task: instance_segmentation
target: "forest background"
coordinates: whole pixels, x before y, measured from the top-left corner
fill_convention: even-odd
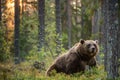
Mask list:
[[[41,80],[39,79],[48,80],[74,80],[78,79],[85,80],[94,80],[119,79],[120,69],[120,43],[120,6],[120,0],[0,0],[0,79],[5,80],[20,80],[18,79],[27,80]],[[45,74],[46,69],[48,68],[55,58],[65,52],[72,47],[76,43],[81,39],[88,39],[99,40],[100,50],[99,54],[97,56],[98,68],[94,68],[85,72],[85,74],[78,73],[78,74],[71,75],[59,74],[53,77],[46,77]]]

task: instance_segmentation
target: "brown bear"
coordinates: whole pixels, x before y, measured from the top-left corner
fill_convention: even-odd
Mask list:
[[[79,72],[84,72],[85,70],[85,66],[87,65],[92,66],[90,67],[96,66],[96,62],[95,57],[99,50],[98,42],[97,40],[93,41],[95,40],[80,40],[80,42],[75,44],[72,48],[67,51],[68,52],[58,57],[54,62],[48,69],[46,73],[46,75],[50,76],[52,71],[52,70],[56,70],[57,74],[58,73],[62,72],[66,74],[71,74]]]

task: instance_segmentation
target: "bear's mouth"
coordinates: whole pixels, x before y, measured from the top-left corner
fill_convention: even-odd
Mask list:
[[[95,53],[95,48],[92,48],[91,52],[94,53]]]
[[[96,49],[91,49],[93,50],[89,51],[89,55],[92,56],[94,56],[96,53]]]
[[[87,51],[91,54],[96,53],[96,49],[94,48],[92,48]]]
[[[94,53],[89,54],[92,56],[96,54]]]
[[[92,50],[91,53],[95,53],[95,50]]]

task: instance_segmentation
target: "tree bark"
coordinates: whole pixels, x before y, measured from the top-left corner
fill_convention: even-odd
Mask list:
[[[118,0],[103,0],[102,2],[103,6],[102,4],[103,13],[104,19],[103,17],[104,21],[104,25],[103,23],[104,27],[104,40],[105,40],[104,44],[105,52],[104,50],[105,56],[105,69],[107,72],[108,79],[109,78],[116,79],[114,78],[118,77],[118,66],[119,68],[118,63],[119,56],[120,50],[120,49],[117,49],[120,47],[119,42],[120,44],[120,31],[119,33],[120,29],[118,19],[118,14],[119,16],[118,12],[119,8],[118,10]]]
[[[22,0],[22,14],[24,14],[25,8],[25,4],[27,0]]]
[[[0,23],[2,19],[2,15],[1,8],[2,10],[1,6],[2,8],[1,4],[2,6],[1,1],[1,0],[0,1]]]
[[[108,26],[107,24],[108,30],[107,28],[108,32],[107,38],[108,36],[107,40],[108,39],[107,41],[108,45],[107,44],[108,48],[108,53],[106,54],[109,54],[111,59],[109,60],[111,60],[110,69],[110,75],[108,75],[114,79],[117,77],[118,77],[118,55],[120,51],[118,48],[119,48],[120,39],[119,41],[120,37],[120,31],[119,33],[120,29],[120,28],[118,24],[118,14],[119,16],[118,12],[119,8],[118,10],[118,0],[108,0]]]
[[[71,25],[72,27],[71,20],[72,15],[71,12],[72,14],[71,9],[71,5],[70,4],[71,0],[67,0],[67,21],[68,33],[68,49],[72,48],[71,47],[71,43],[72,37],[71,39],[72,34],[71,36],[72,30],[72,29]]]
[[[84,8],[82,0],[81,1],[81,29],[85,28],[84,27],[84,18],[83,20],[84,14]],[[81,38],[84,39],[84,33],[82,29],[81,32]]]
[[[101,11],[103,18],[102,16],[103,23],[100,29],[101,33],[102,31],[102,36],[100,42],[101,40],[102,48],[103,46],[104,59],[105,70],[108,71],[110,69],[106,66],[110,65],[106,63],[108,62],[107,55],[107,46],[106,48],[107,42],[107,36],[106,32],[107,26],[106,28],[107,18],[107,11],[106,11],[108,6],[107,5],[106,6],[107,2],[106,0],[102,0],[101,3]]]
[[[99,7],[94,13],[94,14],[92,18],[92,39],[97,40],[101,41],[100,40],[100,36],[101,37],[99,34],[100,30],[100,23],[101,15],[101,11]],[[99,55],[101,54],[99,53],[100,54],[96,56],[97,61],[100,63],[101,63],[101,60]],[[99,44],[100,44],[100,43],[99,42]],[[100,51],[101,53],[101,50]]]
[[[41,51],[41,48],[43,48],[45,43],[45,0],[38,0],[38,14],[40,26],[39,27],[39,42],[38,51]]]
[[[59,53],[61,53],[61,35],[62,37],[61,32],[61,7],[60,0],[55,0],[55,3],[56,7],[55,5],[56,10],[55,8],[56,12],[55,10],[56,14],[56,31],[57,37],[56,42],[57,46],[56,44],[57,48],[56,46],[56,52],[59,56]]]
[[[20,58],[19,54],[20,56],[19,49],[19,34],[20,20],[20,1],[19,0],[15,0],[15,23],[14,36],[14,45],[15,49],[14,47],[15,51],[15,64],[17,64],[21,61],[19,60]]]

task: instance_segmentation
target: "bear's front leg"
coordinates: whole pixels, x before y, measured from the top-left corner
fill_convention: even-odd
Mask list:
[[[81,60],[80,62],[76,61],[72,61],[72,62],[66,65],[66,74],[71,74],[79,72],[84,72],[85,70],[85,62],[84,64]]]
[[[89,66],[92,67],[97,67],[97,62],[95,57],[91,59],[88,63]]]

